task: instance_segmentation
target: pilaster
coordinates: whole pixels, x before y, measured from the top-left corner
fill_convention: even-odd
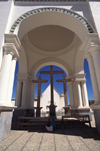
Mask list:
[[[73,89],[73,83],[72,82],[68,82],[67,84],[69,89],[69,94],[70,104],[71,108],[74,108],[75,106],[74,98]]]
[[[6,42],[5,40],[3,47],[4,57],[3,55],[3,60],[1,68],[0,79],[0,122],[1,120],[0,127],[1,131],[0,132],[0,138],[3,137],[9,133],[11,128],[12,117],[13,109],[17,108],[16,107],[16,106],[11,105],[11,99],[13,87],[14,75],[15,67],[17,58],[19,57],[19,52],[17,48],[21,45],[19,44],[15,45],[15,43],[13,41],[13,37],[14,36],[10,35],[9,40]],[[18,40],[17,35],[15,39],[17,42]],[[8,41],[11,40],[10,42]],[[6,37],[5,38],[6,40]]]
[[[100,50],[92,50],[91,53],[92,56],[95,69],[95,71],[97,79],[98,86],[99,90],[99,95],[100,93]]]
[[[11,66],[10,71],[9,80],[7,94],[7,98],[6,98],[8,106],[9,105],[11,105],[12,92],[13,88],[14,78],[15,74],[15,70],[17,58],[14,56],[11,62]]]
[[[88,60],[89,69],[91,77],[92,85],[94,94],[95,102],[99,102],[100,101],[100,97],[98,85],[96,74],[94,65],[92,57],[90,53],[89,52],[86,56],[87,62]]]
[[[81,82],[82,95],[83,105],[85,107],[89,107],[89,105],[87,93],[86,82],[84,81],[85,82]]]
[[[81,93],[82,95],[81,89],[80,82],[76,82],[77,95],[77,102],[78,108],[84,107],[83,106],[82,102],[82,98]]]
[[[22,93],[22,81],[17,81],[17,85],[16,94],[16,98],[15,105],[18,107],[22,106],[21,105]]]
[[[27,88],[28,82],[27,81],[23,81],[22,94],[22,98],[21,107],[27,107],[27,102],[30,100],[27,100]]]
[[[31,88],[30,92],[31,90],[30,95],[30,100],[29,105],[30,107],[34,107],[34,93],[35,83],[31,82]]]
[[[4,54],[2,66],[0,78],[0,101],[1,105],[5,104],[6,102],[6,98],[8,86],[9,78],[11,64],[12,58],[14,54],[11,52],[10,53],[6,52]]]

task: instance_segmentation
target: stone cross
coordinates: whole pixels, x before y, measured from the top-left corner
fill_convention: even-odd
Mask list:
[[[58,82],[63,82],[64,94],[65,101],[65,105],[64,110],[65,108],[65,112],[66,114],[68,107],[69,109],[68,104],[67,95],[66,82],[72,82],[74,80],[72,79],[67,79],[66,80],[65,75],[63,75],[63,79],[59,79],[55,81]]]
[[[37,107],[35,107],[36,111],[36,117],[40,117],[40,111],[42,107],[40,107],[40,99],[41,87],[41,83],[44,83],[48,81],[49,80],[41,80],[41,75],[40,77],[39,75],[38,80],[32,80],[33,83],[38,83],[38,92],[37,103]]]
[[[55,108],[56,106],[54,104],[53,89],[53,74],[63,74],[65,72],[61,71],[53,71],[53,66],[50,66],[50,71],[40,71],[40,74],[50,74],[51,88],[51,103],[49,107],[50,109],[50,116],[56,116],[55,112]]]

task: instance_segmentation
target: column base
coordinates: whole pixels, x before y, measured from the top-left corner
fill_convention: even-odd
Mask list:
[[[41,115],[41,109],[44,107],[34,107],[35,110],[36,108],[36,117],[40,117]]]
[[[100,102],[98,105],[92,104],[94,105],[91,105],[92,110],[93,108],[94,113],[95,121],[97,131],[100,135]]]
[[[86,113],[90,112],[90,107],[80,107],[76,108],[70,108],[70,113]]]
[[[80,107],[76,108],[71,108],[70,111],[71,115],[76,114],[74,113],[85,114],[89,115],[90,119],[91,122],[92,120],[92,114],[93,114],[90,109],[90,107]]]
[[[70,108],[69,106],[65,106],[67,107],[63,107],[63,108],[65,112],[65,116],[67,114]]]
[[[4,137],[9,134],[9,133],[11,129],[12,116],[13,110],[15,107],[13,106],[0,106],[0,139]]]
[[[48,106],[50,111],[49,114],[50,118],[53,118],[51,117],[56,118],[56,113],[55,108],[58,106],[53,105],[49,105],[51,106]]]
[[[18,121],[18,117],[21,116],[26,116],[25,114],[26,114],[26,110],[28,110],[28,115],[27,116],[30,116],[34,117],[34,106],[33,108],[21,107],[16,107],[18,108],[14,109],[13,113],[12,122],[17,122]]]

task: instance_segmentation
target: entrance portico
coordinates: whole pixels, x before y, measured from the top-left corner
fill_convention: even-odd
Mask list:
[[[6,53],[3,58],[2,69],[1,67],[0,88],[0,103],[1,107],[6,106],[10,108],[9,103],[7,103],[11,101],[11,95],[12,85],[14,77],[14,73],[16,58],[18,60],[19,66],[17,86],[16,99],[16,107],[25,109],[34,107],[34,84],[32,84],[32,80],[35,80],[37,71],[42,67],[48,65],[56,65],[60,67],[67,73],[68,79],[74,79],[74,82],[68,83],[70,100],[71,110],[72,113],[75,112],[85,111],[90,109],[89,107],[87,94],[86,83],[85,75],[83,67],[84,59],[87,58],[89,65],[90,72],[93,85],[94,89],[96,103],[95,106],[100,103],[100,80],[99,75],[100,69],[99,65],[100,59],[99,41],[98,34],[94,34],[95,31],[85,18],[78,14],[73,11],[70,11],[66,9],[52,8],[42,8],[40,9],[32,10],[19,17],[12,26],[9,33],[5,34],[4,50]],[[93,67],[95,72],[93,74]],[[9,95],[7,90],[9,89]]]

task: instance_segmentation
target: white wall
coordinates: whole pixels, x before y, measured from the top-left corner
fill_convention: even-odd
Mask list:
[[[34,1],[32,6],[31,4],[30,6],[28,5],[24,6],[24,5],[17,6],[19,5],[14,6],[16,5],[13,5],[10,13],[8,25],[6,31],[7,32],[9,32],[9,30],[12,25],[17,18],[23,14],[31,10],[39,8],[48,7],[54,7],[63,8],[67,9],[72,10],[85,17],[92,25],[94,28],[94,23],[91,17],[91,15],[89,15],[89,11],[90,11],[88,7],[87,3],[80,3],[76,2],[78,3],[74,3],[68,4],[70,3],[65,3],[62,5],[57,5],[57,1],[54,5],[48,5],[48,3],[44,5],[43,6],[44,2],[42,5],[34,5]]]
[[[40,102],[40,107],[44,107],[42,109],[42,111],[49,111],[49,108],[45,108],[50,105],[51,101],[51,91],[50,84],[44,92],[43,92]],[[54,96],[54,104],[57,106],[56,111],[60,110],[62,107],[60,105],[60,96],[56,90],[54,88],[53,92]]]
[[[11,6],[12,0],[7,0],[9,1],[4,0],[0,0],[0,68],[1,66],[3,52],[2,51],[2,47],[3,39],[6,27],[7,23],[10,10]]]
[[[95,1],[97,2],[89,1],[90,7],[93,17],[93,19],[94,19],[97,30],[97,31],[99,35],[99,39],[100,37],[100,0],[99,2]]]

